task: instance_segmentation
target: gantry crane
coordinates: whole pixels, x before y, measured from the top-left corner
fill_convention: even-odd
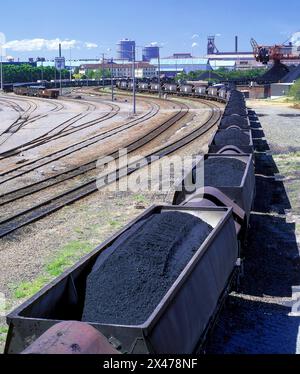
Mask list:
[[[258,45],[255,39],[251,38],[251,43],[256,61],[260,62],[267,65],[269,61],[272,60],[276,63],[278,63],[282,60],[295,60],[300,58],[300,56],[293,52],[294,48],[291,42],[287,44],[284,43],[280,45],[267,46],[265,45]]]

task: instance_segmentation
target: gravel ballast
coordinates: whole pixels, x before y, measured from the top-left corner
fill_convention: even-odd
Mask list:
[[[217,132],[214,138],[214,143],[217,145],[249,145],[250,143],[250,136],[242,131],[238,129],[234,128],[229,128],[231,129],[223,130]]]
[[[240,186],[245,171],[246,165],[244,162],[234,158],[224,157],[211,157],[204,161],[205,186],[210,186],[214,187],[223,186]],[[226,172],[223,171],[226,170]]]
[[[82,320],[107,324],[136,325],[144,323],[156,307],[177,278],[193,255],[199,248],[212,230],[212,227],[200,219],[190,214],[175,211],[158,214],[154,214],[150,217],[137,223],[119,237],[116,242],[99,256],[92,271],[87,278],[86,295]]]

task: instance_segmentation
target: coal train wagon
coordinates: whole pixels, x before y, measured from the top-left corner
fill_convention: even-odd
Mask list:
[[[213,144],[217,145],[220,133],[224,132],[220,149],[213,148],[203,159],[204,183],[199,184],[195,174],[195,164],[187,173],[176,189],[172,205],[164,206],[156,205],[149,208],[55,280],[8,315],[9,330],[5,349],[6,353],[37,353],[62,353],[66,346],[60,343],[64,334],[57,338],[61,324],[65,329],[68,322],[71,337],[78,336],[75,341],[82,353],[101,353],[115,351],[122,353],[193,353],[199,350],[214,322],[226,295],[232,290],[238,280],[241,267],[241,251],[246,235],[250,212],[255,192],[254,164],[250,136],[243,145],[235,141],[244,139],[247,129],[237,127],[239,123],[247,124],[247,110],[243,95],[236,90],[226,94],[228,101],[221,123],[225,120],[229,127],[219,127],[213,139]],[[148,266],[147,271],[128,270],[128,264],[134,263],[136,257]],[[225,133],[232,128],[241,132],[239,136]],[[100,339],[96,348],[91,345],[92,338]],[[150,256],[145,248],[155,248]],[[164,276],[167,271],[170,276],[167,284]],[[235,108],[239,108],[237,117],[233,117]],[[86,331],[90,331],[80,335],[77,331]],[[54,340],[59,343],[49,347]],[[153,288],[149,293],[149,281]],[[168,243],[173,243],[171,252]],[[146,273],[146,280],[141,278]],[[156,264],[155,256],[159,257]]]

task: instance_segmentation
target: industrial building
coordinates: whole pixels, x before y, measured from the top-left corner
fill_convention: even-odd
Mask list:
[[[254,56],[253,51],[248,51],[244,52],[238,51],[238,38],[239,37],[235,36],[235,48],[233,52],[220,52],[216,46],[215,41],[215,36],[208,36],[207,45],[207,55],[205,56],[210,62],[211,66],[215,69],[222,67],[231,69],[242,70],[258,68],[265,67],[262,63],[256,61]]]
[[[143,48],[142,55],[142,60],[144,61],[148,61],[148,62],[152,59],[158,59],[159,57],[159,47],[157,46],[152,45],[148,45]]]
[[[112,71],[112,76],[116,78],[132,78],[132,71],[133,67],[132,63],[99,63],[94,64],[82,64],[79,68],[79,73],[86,74],[90,71],[94,71],[95,72],[100,69],[104,69],[109,71],[111,73]],[[135,65],[135,78],[152,78],[156,76],[157,70],[155,66],[145,62],[136,62]]]
[[[169,77],[175,77],[178,73],[183,72],[188,73],[192,71],[201,70],[210,70],[212,69],[207,58],[202,58],[194,57],[190,54],[186,53],[182,54],[183,53],[178,53],[169,57],[160,59],[160,72],[165,75]],[[149,64],[156,66],[158,70],[159,63],[158,59],[151,59]]]
[[[132,61],[135,56],[135,41],[127,39],[121,39],[117,44],[117,59],[120,60],[125,60]]]

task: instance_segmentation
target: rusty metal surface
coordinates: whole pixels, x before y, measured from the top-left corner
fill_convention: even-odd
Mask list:
[[[65,321],[56,324],[49,329],[21,353],[24,354],[119,354],[119,353],[100,332],[88,324],[83,322],[73,321]]]

